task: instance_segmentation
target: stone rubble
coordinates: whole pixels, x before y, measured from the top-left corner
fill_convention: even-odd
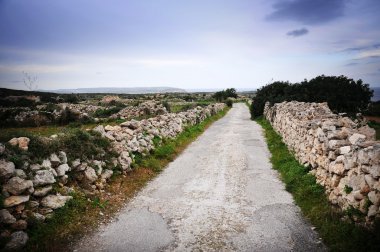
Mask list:
[[[375,140],[375,130],[367,126],[362,126],[347,117],[342,117],[331,112],[327,103],[306,103],[293,101],[278,103],[271,106],[268,102],[265,106],[264,115],[273,127],[282,137],[284,142],[293,153],[300,163],[311,169],[310,173],[316,177],[317,183],[323,185],[331,203],[343,210],[352,208],[357,209],[366,216],[365,221],[368,225],[373,223],[374,219],[380,217],[380,141]]]
[[[225,105],[221,103],[217,103],[203,107],[197,107],[184,112],[176,113],[166,113],[163,107],[156,105],[155,110],[148,113],[164,113],[155,117],[138,121],[133,119],[114,126],[109,125],[105,126],[99,125],[93,129],[111,141],[113,151],[117,152],[119,156],[113,160],[113,171],[101,160],[82,160],[78,159],[68,162],[69,158],[64,151],[52,154],[38,163],[26,164],[20,169],[15,169],[15,164],[8,160],[0,159],[0,179],[2,191],[4,209],[0,209],[0,232],[10,234],[10,240],[6,246],[7,249],[18,249],[23,247],[29,238],[25,231],[29,220],[43,222],[53,214],[55,209],[63,207],[73,197],[68,194],[75,189],[65,186],[69,179],[79,186],[84,193],[91,195],[102,192],[115,170],[119,170],[125,173],[132,170],[132,164],[136,154],[146,155],[155,148],[154,140],[160,141],[165,138],[174,138],[188,126],[197,124],[224,109]],[[23,151],[27,151],[29,142],[22,137],[10,140],[9,144],[19,146]],[[59,194],[56,188],[61,188]],[[22,142],[27,144],[20,144],[20,138]]]

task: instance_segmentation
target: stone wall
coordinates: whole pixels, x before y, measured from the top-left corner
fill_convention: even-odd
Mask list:
[[[327,103],[306,103],[293,101],[274,104],[272,107],[268,102],[264,109],[264,115],[271,125],[282,137],[284,142],[300,162],[311,169],[310,173],[315,175],[317,182],[324,187],[331,203],[343,210],[351,208],[357,209],[366,216],[365,220],[367,224],[373,223],[374,218],[380,217],[379,207],[380,203],[380,141],[375,141],[375,130],[358,122],[354,122],[350,118],[337,115],[331,112]]]
[[[167,138],[174,138],[188,126],[197,124],[203,121],[208,117],[217,113],[224,109],[225,105],[221,103],[217,103],[203,107],[197,107],[184,112],[176,113],[169,113],[140,121],[134,120],[128,121],[115,126],[109,125],[105,126],[99,125],[93,129],[111,141],[112,148],[119,156],[112,161],[113,168],[106,166],[104,160],[75,160],[69,163],[70,159],[63,150],[50,155],[39,163],[31,163],[25,162],[21,168],[17,169],[11,160],[0,159],[0,185],[2,189],[3,206],[0,210],[0,238],[11,238],[6,246],[7,249],[19,249],[28,241],[27,228],[29,222],[43,222],[54,215],[54,210],[63,207],[71,198],[70,193],[78,190],[90,195],[104,192],[107,182],[116,170],[120,170],[125,173],[131,170],[134,154],[139,153],[145,155],[155,148],[153,141],[155,137],[160,139]],[[10,145],[16,146],[27,153],[30,139],[25,137],[20,137],[9,140]],[[5,145],[0,143],[0,154],[5,153]],[[49,140],[59,140],[58,135],[52,135]]]

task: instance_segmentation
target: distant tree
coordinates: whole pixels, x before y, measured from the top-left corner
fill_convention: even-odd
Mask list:
[[[237,96],[236,89],[234,88],[228,88],[228,89],[221,91],[216,92],[213,96],[214,99],[221,102],[222,101],[223,101],[230,97],[233,98],[237,98],[238,94]]]

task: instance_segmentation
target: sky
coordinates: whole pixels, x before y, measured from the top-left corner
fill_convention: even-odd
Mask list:
[[[276,80],[296,82],[322,75],[345,75],[356,80],[360,79],[374,87],[380,87],[380,0],[161,0],[0,0],[0,87],[20,89],[27,89],[23,81],[25,72],[32,77],[37,77],[32,88],[39,89],[84,88],[93,87],[131,87],[168,86],[189,89],[241,88],[254,89]]]

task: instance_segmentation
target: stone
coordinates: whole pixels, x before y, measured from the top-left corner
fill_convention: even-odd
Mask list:
[[[11,207],[16,206],[18,205],[26,202],[29,201],[30,198],[29,195],[27,196],[11,196],[5,199],[3,203],[4,207],[8,208]]]
[[[85,171],[84,172],[85,177],[87,181],[91,182],[91,183],[97,180],[98,178],[95,171],[92,167],[87,167]]]
[[[353,135],[349,137],[349,141],[352,145],[356,145],[358,143],[365,141],[366,137],[366,136],[362,134],[354,133]]]
[[[361,134],[366,136],[367,141],[375,141],[376,139],[376,132],[372,127],[371,129],[368,125],[364,126],[358,129],[358,132]]]
[[[17,220],[15,223],[14,222],[11,226],[12,229],[17,230],[23,230],[27,229],[27,222],[25,220],[19,219],[21,220]]]
[[[20,169],[15,169],[14,177],[15,176],[16,176],[23,179],[26,179],[27,177],[24,171]]]
[[[342,146],[344,147],[340,147],[339,150],[339,151],[341,155],[348,154],[351,150],[351,146]]]
[[[5,151],[5,145],[2,143],[0,143],[0,154],[3,154]]]
[[[113,171],[108,169],[107,169],[101,174],[101,178],[105,180],[109,179],[113,175]]]
[[[48,168],[52,168],[52,164],[50,160],[49,159],[45,159],[45,161],[44,159],[41,165],[41,167]]]
[[[361,191],[357,191],[353,192],[353,193],[355,200],[358,200],[359,201],[363,199],[365,197],[359,192]]]
[[[374,192],[376,191],[372,191],[368,193],[368,198],[374,205],[379,206],[380,204],[380,193]]]
[[[51,164],[53,167],[57,167],[61,162],[57,155],[54,153],[50,155],[50,160]]]
[[[32,218],[37,221],[40,222],[44,222],[45,220],[45,216],[39,213],[32,212],[34,213],[31,214],[31,218]]]
[[[59,153],[59,158],[62,164],[66,164],[67,162],[67,156],[65,152],[61,151]]]
[[[81,164],[80,159],[77,159],[73,161],[71,165],[74,169],[76,168]]]
[[[41,169],[41,165],[37,164],[34,164],[30,165],[30,170],[35,171],[36,171]]]
[[[365,179],[366,183],[370,186],[369,187],[373,188],[374,185],[376,181],[371,175],[367,174],[365,175]]]
[[[34,189],[33,186],[33,182],[30,180],[25,180],[21,178],[17,177],[13,177],[4,185],[3,189],[13,195],[19,195],[26,191],[27,189],[28,193],[33,193]]]
[[[8,224],[12,224],[16,222],[16,218],[6,209],[1,209],[0,212],[0,223]]]
[[[380,165],[373,165],[369,170],[370,174],[375,178],[379,178],[380,176]]]
[[[6,179],[10,178],[15,172],[15,166],[13,162],[8,162],[4,160],[0,160],[0,177]]]
[[[60,165],[56,168],[57,176],[60,177],[61,177],[65,175],[67,171],[70,171],[71,170],[69,166],[65,163]]]
[[[55,183],[56,181],[52,172],[48,170],[38,170],[35,175],[34,178],[33,182],[34,186],[40,186],[44,185],[51,184]]]
[[[33,194],[33,195],[37,197],[41,197],[45,196],[53,189],[52,186],[45,186],[47,187],[36,188]]]
[[[18,138],[13,138],[7,142],[12,146],[17,146],[18,144]]]
[[[29,238],[27,234],[23,231],[18,231],[11,234],[11,240],[6,244],[5,249],[6,250],[19,250],[23,248],[26,244]]]
[[[41,200],[41,205],[45,207],[53,209],[57,209],[63,207],[66,203],[68,201],[72,199],[74,197],[70,196],[52,195],[48,195]]]
[[[32,201],[32,200],[28,202],[28,204],[29,208],[33,209],[38,207],[39,206],[39,202],[37,201]]]
[[[371,205],[368,209],[368,211],[367,216],[369,217],[373,217],[377,214],[379,207],[374,205]]]
[[[30,139],[26,137],[19,137],[18,140],[18,145],[20,149],[26,151],[28,150],[28,146],[30,141]]]
[[[342,175],[344,173],[345,169],[343,164],[341,163],[331,163],[329,167],[329,171],[339,175]]]

